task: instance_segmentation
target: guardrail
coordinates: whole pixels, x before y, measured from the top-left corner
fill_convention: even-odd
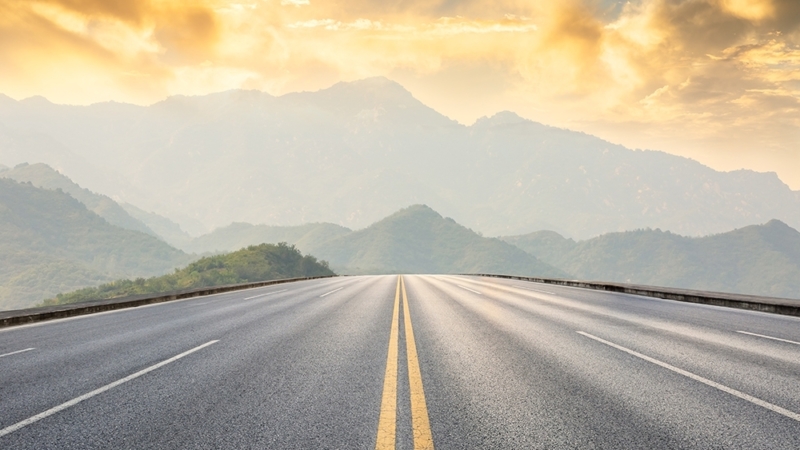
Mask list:
[[[463,274],[467,275],[511,279],[580,288],[637,295],[693,303],[704,304],[793,316],[800,316],[800,300],[727,293],[711,292],[662,287],[606,282],[585,281],[492,274]]]
[[[139,306],[176,300],[254,288],[299,281],[334,277],[338,275],[330,275],[328,276],[306,277],[273,280],[257,282],[189,289],[157,294],[145,294],[109,299],[33,308],[18,310],[0,311],[0,328],[60,318],[70,317]]]

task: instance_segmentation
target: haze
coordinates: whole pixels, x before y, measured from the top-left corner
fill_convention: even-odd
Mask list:
[[[0,92],[19,100],[39,94],[57,103],[84,104],[110,100],[147,105],[176,94],[198,95],[233,89],[257,89],[276,95],[303,90],[319,90],[337,83],[382,75],[400,83],[422,102],[464,125],[506,109],[538,122],[590,133],[630,148],[655,149],[693,158],[718,170],[748,169],[776,172],[792,189],[800,189],[800,154],[796,143],[800,140],[800,4],[794,0],[574,1],[553,2],[531,1],[396,2],[284,0],[242,2],[200,1],[6,0],[0,6]]]

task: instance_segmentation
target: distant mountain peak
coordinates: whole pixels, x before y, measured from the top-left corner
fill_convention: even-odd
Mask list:
[[[376,100],[383,100],[406,101],[410,100],[417,101],[407,89],[398,83],[385,77],[380,76],[362,79],[349,82],[339,82],[328,88],[320,90],[319,93],[335,96],[346,95],[347,97],[361,95],[370,97]]]
[[[532,123],[532,121],[526,119],[511,111],[501,111],[490,117],[483,116],[477,120],[474,125],[479,126],[511,125],[521,123]]]
[[[400,84],[384,76],[377,76],[346,82],[339,82],[333,85],[331,88],[338,86],[342,86],[346,85],[366,89],[391,89],[404,92],[409,94],[411,93]]]
[[[32,96],[24,99],[19,102],[25,104],[37,106],[44,105],[48,106],[55,105],[51,101],[44,97],[39,95],[35,95],[37,96]]]

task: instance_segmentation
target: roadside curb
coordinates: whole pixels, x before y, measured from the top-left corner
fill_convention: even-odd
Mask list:
[[[604,291],[630,294],[691,303],[704,304],[800,317],[800,300],[727,293],[711,292],[630,284],[545,278],[528,277],[494,274],[462,274],[466,275],[510,279]]]
[[[158,303],[247,289],[299,281],[336,277],[339,275],[330,275],[326,276],[305,277],[273,280],[258,282],[190,289],[170,292],[155,295],[147,294],[69,304],[17,310],[0,311],[0,328],[32,323],[61,318],[71,317],[101,312],[135,307]]]

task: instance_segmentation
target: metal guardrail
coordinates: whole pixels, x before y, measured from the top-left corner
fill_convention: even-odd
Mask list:
[[[604,291],[630,294],[693,303],[704,304],[793,316],[800,316],[800,300],[728,293],[724,293],[651,286],[607,282],[585,281],[517,276],[497,274],[462,274],[467,275],[510,279]]]
[[[70,317],[164,302],[221,293],[285,283],[307,280],[336,277],[337,275],[306,277],[274,280],[181,290],[157,294],[145,294],[109,299],[50,306],[17,310],[0,311],[0,328],[54,319]]]

